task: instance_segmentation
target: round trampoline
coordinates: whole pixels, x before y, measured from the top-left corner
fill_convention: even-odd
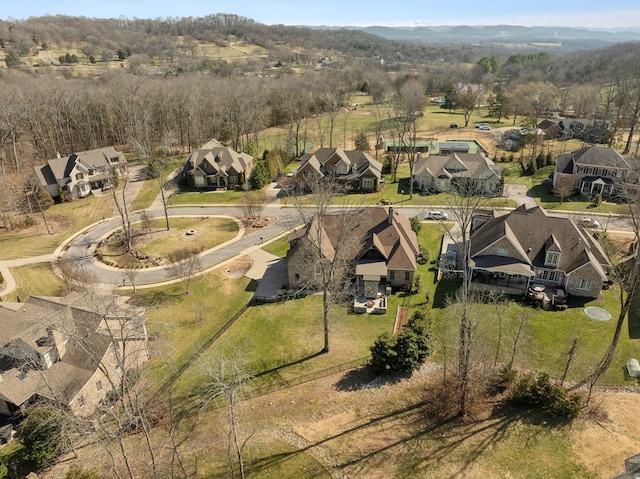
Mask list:
[[[607,321],[611,319],[611,314],[603,308],[597,307],[587,307],[584,309],[584,313],[591,318],[600,321]]]

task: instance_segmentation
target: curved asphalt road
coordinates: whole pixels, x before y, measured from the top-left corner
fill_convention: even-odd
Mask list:
[[[98,242],[109,235],[113,231],[122,227],[120,217],[114,217],[96,225],[85,232],[80,234],[70,241],[63,248],[60,256],[74,260],[77,267],[82,267],[89,273],[95,275],[99,283],[106,285],[117,286],[130,283],[122,271],[105,265],[94,260],[93,253]],[[299,223],[298,216],[294,209],[282,209],[278,207],[268,206],[263,209],[263,216],[273,216],[279,218],[276,222],[241,238],[233,239],[224,244],[200,254],[201,272],[224,261],[253,248],[259,248],[262,242],[279,235],[289,230]],[[189,206],[168,208],[169,217],[200,216],[221,216],[234,217],[241,216],[239,209],[234,206]],[[150,268],[140,269],[135,280],[136,286],[151,283],[170,281],[165,268],[161,266]],[[148,211],[149,217],[154,218],[163,218],[165,212],[161,209]],[[132,214],[131,223],[141,220],[139,214]]]

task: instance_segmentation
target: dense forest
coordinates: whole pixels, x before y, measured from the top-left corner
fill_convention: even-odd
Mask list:
[[[570,112],[576,116],[607,122],[620,130],[635,127],[640,109],[640,43],[625,43],[590,51],[560,54],[524,48],[520,51],[494,51],[462,45],[454,49],[393,41],[355,30],[322,30],[278,25],[269,27],[235,15],[213,15],[202,18],[134,19],[94,19],[59,16],[38,17],[16,22],[0,22],[0,46],[7,67],[0,70],[0,176],[26,176],[33,166],[59,154],[116,144],[142,159],[156,155],[186,152],[215,137],[242,151],[250,141],[257,145],[258,133],[268,127],[290,125],[291,137],[281,147],[295,157],[298,135],[306,120],[320,113],[334,114],[348,104],[349,92],[361,91],[371,95],[375,104],[388,105],[387,114],[391,114],[401,86],[409,79],[421,83],[425,95],[459,94],[451,109],[486,106],[492,117],[539,120],[554,112]],[[480,85],[473,97],[456,91],[464,84]],[[220,55],[221,48],[242,52],[236,57]]]

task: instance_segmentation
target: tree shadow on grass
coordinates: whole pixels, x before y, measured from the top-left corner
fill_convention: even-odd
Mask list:
[[[639,283],[634,294],[629,310],[627,320],[628,318],[628,332],[630,339],[640,339],[640,283]]]
[[[461,285],[461,281],[458,279],[452,279],[442,278],[437,284],[433,299],[433,308],[442,309],[446,307],[447,299],[453,295]]]
[[[397,383],[411,376],[411,372],[405,373],[392,374],[385,376],[377,375],[373,370],[369,364],[353,369],[344,374],[340,380],[335,384],[337,391],[356,391],[366,389],[370,389],[379,388],[383,386]]]

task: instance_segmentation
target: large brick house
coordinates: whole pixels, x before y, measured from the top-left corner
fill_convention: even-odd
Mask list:
[[[591,146],[560,155],[556,162],[553,180],[554,189],[566,178],[570,178],[576,190],[583,194],[592,195],[599,194],[604,197],[610,196],[615,193],[618,187],[632,180],[630,164],[617,152],[611,148]]]
[[[148,359],[144,309],[127,304],[128,297],[90,296],[73,293],[63,298],[31,296],[26,303],[0,302],[0,321],[3,326],[0,330],[0,415],[10,416],[24,413],[30,404],[42,397],[56,401],[81,418],[90,415],[113,388],[119,386],[122,375],[127,369],[138,367]]]
[[[211,140],[200,148],[191,153],[183,165],[183,177],[190,187],[201,189],[222,189],[237,186],[243,186],[249,178],[253,164],[253,157],[245,153],[239,153],[215,140]]]
[[[412,286],[419,250],[416,234],[412,231],[409,220],[404,216],[394,212],[393,208],[371,207],[362,209],[357,215],[349,217],[348,234],[344,234],[341,213],[324,215],[320,224],[317,215],[301,229],[291,234],[289,238],[290,247],[286,259],[288,281],[291,288],[302,288],[314,283],[314,264],[317,260],[319,250],[323,251],[321,255],[331,260],[335,258],[337,250],[341,247],[350,267],[350,275],[354,280],[359,295],[375,298],[379,293],[384,294],[386,287],[399,288]]]
[[[505,289],[526,291],[533,283],[561,289],[566,294],[575,296],[593,298],[597,297],[607,279],[607,269],[611,266],[600,246],[587,231],[567,218],[548,215],[540,206],[528,209],[523,205],[508,214],[499,216],[494,213],[483,223],[472,231],[470,238],[470,261],[468,266],[472,282],[499,286]]]
[[[111,184],[114,175],[120,176],[127,173],[127,161],[123,153],[118,151],[113,147],[102,148],[74,153],[68,156],[51,159],[44,165],[34,167],[36,180],[49,194],[53,198],[59,197],[61,193],[66,197],[77,198],[85,197],[90,194],[92,189],[99,189]]]
[[[436,193],[453,191],[471,194],[480,194],[488,196],[498,196],[502,194],[502,167],[496,166],[490,159],[479,153],[467,153],[455,152],[448,155],[433,155],[419,158],[415,165],[414,181],[419,189]]]
[[[312,154],[304,154],[300,159],[300,166],[295,175],[297,186],[303,190],[308,189],[310,185],[322,179],[331,179],[343,185],[346,190],[353,190],[367,192],[377,191],[379,189],[382,169],[382,164],[371,157],[366,153],[358,150],[344,150],[340,148],[321,148]]]

